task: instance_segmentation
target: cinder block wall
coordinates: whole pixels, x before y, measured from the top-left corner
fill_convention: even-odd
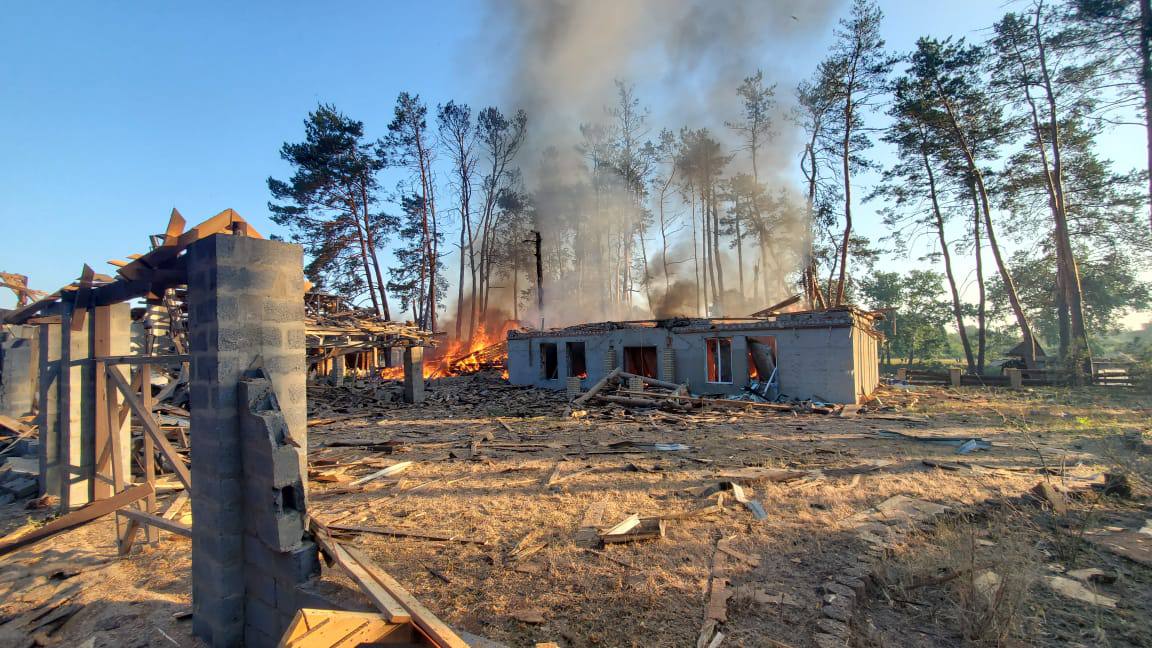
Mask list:
[[[583,381],[586,388],[604,376],[605,358],[614,348],[618,366],[624,366],[623,348],[630,346],[657,346],[657,376],[672,374],[674,382],[687,383],[692,393],[719,395],[740,392],[749,382],[748,337],[775,337],[781,394],[800,399],[816,398],[835,403],[857,403],[859,395],[871,393],[878,381],[875,339],[857,327],[838,322],[835,326],[806,328],[720,329],[712,331],[671,332],[661,328],[615,330],[596,335],[517,338],[509,341],[509,378],[511,383],[563,390],[569,373],[565,345],[569,342],[585,342],[588,376]],[[708,382],[707,339],[717,337],[730,339],[732,347],[730,383]],[[550,380],[543,378],[540,348],[541,343],[557,345],[558,379]],[[673,367],[666,367],[670,351]]]
[[[37,420],[40,431],[40,480],[42,492],[59,497],[62,510],[87,504],[94,496],[94,478],[97,449],[95,445],[96,398],[105,396],[95,394],[95,363],[85,361],[94,356],[95,311],[86,313],[83,326],[77,331],[72,330],[74,304],[62,300],[41,313],[46,318],[58,317],[60,322],[39,324],[39,411]],[[122,303],[109,306],[109,355],[126,355],[130,353],[130,304]],[[109,431],[120,449],[121,459],[120,469],[126,480],[130,474],[130,415],[119,429]]]
[[[222,234],[201,240],[188,247],[188,290],[190,347],[192,370],[190,397],[192,430],[193,588],[193,632],[211,646],[272,646],[296,610],[295,585],[318,571],[316,548],[303,534],[307,446],[302,252],[298,245]],[[262,371],[267,380],[254,379]]]
[[[27,415],[35,409],[38,380],[38,356],[39,336],[36,326],[11,325],[0,331],[0,414],[16,418]]]

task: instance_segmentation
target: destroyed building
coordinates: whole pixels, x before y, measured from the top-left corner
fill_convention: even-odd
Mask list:
[[[508,379],[514,384],[564,389],[569,378],[578,378],[586,388],[617,367],[632,374],[686,385],[695,394],[723,395],[740,393],[755,384],[771,388],[772,397],[840,403],[858,403],[869,397],[879,385],[878,344],[882,335],[875,330],[876,315],[852,307],[785,313],[766,317],[712,319],[694,318],[585,324],[544,331],[513,331],[508,334]]]

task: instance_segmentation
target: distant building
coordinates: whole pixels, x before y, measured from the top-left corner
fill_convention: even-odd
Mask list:
[[[875,330],[876,315],[848,307],[788,313],[759,318],[706,319],[696,318],[586,324],[545,331],[513,331],[508,334],[508,374],[511,383],[563,390],[569,377],[581,377],[585,389],[617,366],[627,372],[686,385],[694,394],[719,395],[742,392],[753,381],[773,384],[778,393],[790,398],[838,403],[858,403],[871,396],[879,384],[878,349],[881,334]]]

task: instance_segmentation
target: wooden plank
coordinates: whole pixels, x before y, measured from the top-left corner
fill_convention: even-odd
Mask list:
[[[173,208],[164,235],[164,245],[174,245],[184,231],[186,224],[185,220],[177,209]]]
[[[173,520],[178,516],[189,498],[188,491],[180,491],[167,505],[160,515],[166,519]]]
[[[95,403],[94,438],[94,446],[99,454],[95,467],[95,476],[93,488],[94,498],[98,500],[106,498],[122,489],[118,488],[114,490],[109,469],[109,462],[113,463],[111,450],[113,434],[109,428],[108,390],[107,377],[103,365],[97,361],[94,372],[94,397]],[[97,356],[109,355],[111,347],[110,331],[111,323],[111,308],[107,306],[96,307],[93,317],[93,353]]]
[[[15,550],[32,544],[92,521],[148,496],[152,491],[150,484],[140,484],[118,493],[107,499],[96,501],[52,521],[38,528],[23,534],[18,537],[0,541],[0,556],[5,555]]]
[[[117,509],[117,514],[136,521],[151,528],[157,528],[172,533],[186,537],[191,538],[192,531],[191,527],[156,515],[130,508]]]
[[[94,273],[91,267],[86,264],[84,264],[79,283],[78,291],[74,303],[74,309],[71,320],[71,331],[78,332],[83,329],[85,322],[85,317],[90,300],[91,294],[91,289]]]
[[[599,544],[599,528],[603,525],[607,504],[607,500],[598,500],[593,502],[585,512],[576,534],[575,545],[585,548],[593,547]]]
[[[634,513],[629,515],[620,522],[604,531],[601,535],[614,535],[627,533],[627,532],[640,525],[640,520],[639,515]]]
[[[314,539],[324,552],[344,570],[359,586],[391,623],[404,623],[412,620],[409,613],[390,593],[385,590],[365,567],[351,556],[347,548],[331,539],[324,526],[313,520]]]
[[[352,482],[349,486],[358,486],[380,477],[395,475],[405,471],[414,464],[412,461],[402,461],[397,463],[363,477]]]
[[[450,541],[473,544],[486,545],[486,540],[444,532],[430,531],[420,531],[388,527],[327,524],[329,529],[362,533],[369,533],[399,537],[405,537],[441,541]]]
[[[717,549],[727,555],[747,564],[752,567],[758,567],[760,564],[760,558],[741,552],[730,547],[731,538],[727,539],[723,539],[717,542]]]
[[[145,481],[155,487],[155,467],[154,442],[150,435],[144,434],[142,448],[144,457],[142,462]],[[137,370],[139,381],[142,386],[141,393],[141,399],[143,407],[146,412],[152,412],[153,408],[151,382],[151,365],[143,364]],[[154,525],[145,526],[147,541],[151,544],[155,544],[159,539],[158,529]],[[154,493],[144,500],[144,512],[151,514],[156,513],[156,498]]]
[[[25,436],[34,432],[34,428],[6,415],[0,414],[0,427],[10,430],[20,436]]]
[[[346,552],[371,574],[372,578],[396,601],[409,613],[412,622],[441,648],[469,648],[468,644],[461,639],[455,632],[410,594],[396,581],[389,574],[373,565],[370,560],[354,547],[346,547]]]
[[[150,412],[145,411],[143,407],[121,374],[110,366],[107,373],[116,385],[131,408],[133,413],[140,419],[143,428],[153,439],[162,452],[172,465],[178,477],[186,489],[190,491],[191,487],[191,477],[188,470],[180,456],[157,425]]]
[[[609,381],[617,377],[623,369],[617,368],[607,374],[591,387],[589,391],[573,400],[572,404],[577,406],[582,405],[595,396],[607,385]]]
[[[104,362],[110,364],[125,364],[132,365],[155,364],[168,364],[173,365],[190,361],[190,355],[184,354],[169,354],[165,355],[155,355],[151,356],[135,355],[101,356],[92,358],[88,361],[95,362]]]
[[[726,575],[726,561],[727,555],[721,551],[717,551],[714,556],[709,587],[709,594],[705,616],[705,620],[714,620],[722,623],[727,620],[726,609],[727,601],[731,594],[727,587],[728,583]]]

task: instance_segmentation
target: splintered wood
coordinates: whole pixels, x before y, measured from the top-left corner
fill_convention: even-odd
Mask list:
[[[604,500],[597,500],[591,504],[585,512],[576,535],[576,545],[580,547],[591,548],[599,546],[599,528],[603,526],[608,502]]]

